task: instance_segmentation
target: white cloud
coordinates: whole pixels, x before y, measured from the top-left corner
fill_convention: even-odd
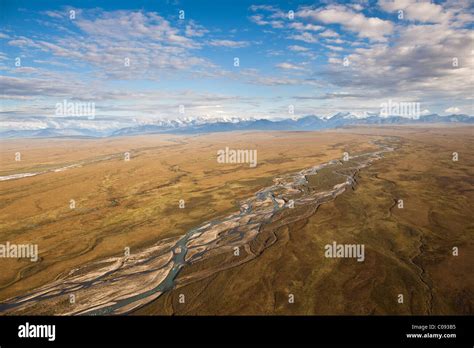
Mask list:
[[[156,13],[150,12],[117,11],[105,12],[101,10],[84,10],[71,24],[77,26],[78,31],[58,37],[30,38],[19,36],[9,41],[9,45],[29,50],[33,48],[51,54],[55,57],[69,61],[69,65],[80,64],[95,68],[95,78],[108,79],[136,79],[142,77],[149,79],[156,79],[176,71],[190,70],[197,71],[203,68],[210,70],[215,66],[206,59],[198,56],[194,52],[201,48],[203,44],[192,38],[203,34],[207,30],[193,22],[189,22],[187,28],[179,28]],[[228,42],[223,41],[222,45],[242,46],[244,43]],[[187,32],[194,37],[185,37],[183,31]],[[126,66],[125,61],[131,63]],[[219,44],[219,39],[214,44]]]
[[[269,23],[269,22],[264,20],[262,15],[252,15],[254,16],[250,16],[250,20],[255,23],[259,25],[268,25]]]
[[[62,19],[63,18],[67,15],[66,14],[65,12],[55,11],[45,11],[44,14],[52,18]]]
[[[324,27],[322,26],[311,24],[304,24],[300,22],[291,22],[288,26],[289,28],[294,29],[300,31],[320,31],[324,29]]]
[[[210,32],[202,26],[201,26],[197,24],[192,20],[190,20],[188,25],[187,23],[185,33],[187,37],[202,37],[206,34]]]
[[[316,37],[312,34],[308,32],[302,32],[304,33],[291,35],[288,37],[291,39],[302,41],[309,43],[313,43],[317,42],[317,41]]]
[[[304,70],[303,68],[294,64],[288,62],[284,62],[276,65],[276,67],[281,68],[279,69],[290,70]]]
[[[98,38],[102,37],[114,40],[122,40],[127,39],[131,40],[138,39],[144,39],[191,48],[196,48],[199,46],[190,39],[180,35],[178,28],[173,27],[171,23],[159,15],[153,12],[144,12],[115,11],[111,12],[104,12],[92,19],[82,16],[74,21],[81,30],[91,36]]]
[[[256,14],[249,17],[251,21],[258,25],[263,26],[268,25],[275,29],[281,29],[285,27],[284,19],[285,21],[288,17],[288,14],[273,6],[269,5],[250,5],[250,10],[254,12],[261,11],[265,12],[265,15],[261,14]]]
[[[327,42],[335,44],[343,44],[347,41],[342,40],[338,38],[336,39],[326,39],[326,43]]]
[[[339,37],[339,34],[336,32],[332,30],[328,29],[323,32],[319,34],[319,36],[324,37]]]
[[[200,50],[208,46],[233,48],[246,47],[258,41],[246,41],[236,36],[224,37],[224,31],[210,30],[192,21],[170,21],[156,13],[140,11],[123,11],[83,10],[82,14],[68,24],[71,28],[66,30],[57,26],[66,14],[62,12],[47,15],[48,27],[58,31],[41,31],[30,37],[21,36],[9,31],[7,37],[0,35],[14,49],[30,56],[37,65],[15,69],[12,64],[0,66],[0,70],[8,75],[0,78],[3,98],[29,102],[18,103],[18,109],[25,113],[44,112],[41,108],[33,109],[43,99],[74,98],[107,102],[106,109],[111,112],[174,115],[179,104],[187,103],[186,110],[211,113],[255,110],[255,105],[262,100],[271,107],[262,110],[262,114],[268,115],[274,105],[268,99],[283,101],[286,97],[282,95],[259,96],[248,102],[248,109],[238,107],[242,97],[238,94],[226,99],[213,95],[206,99],[195,93],[191,95],[179,89],[166,93],[155,93],[127,83],[115,82],[129,79],[155,81],[157,90],[164,89],[159,81],[176,81],[176,85],[188,83],[190,79],[230,79],[243,86],[251,84],[296,89],[303,86],[312,91],[320,89],[322,98],[304,99],[308,104],[299,106],[299,110],[315,108],[313,102],[332,100],[330,108],[350,110],[380,105],[380,101],[390,98],[406,101],[416,101],[434,112],[456,113],[472,109],[472,80],[468,79],[474,68],[472,57],[472,30],[461,27],[473,21],[469,11],[470,1],[449,1],[440,7],[420,4],[413,7],[413,1],[395,1],[404,6],[406,20],[391,22],[377,18],[368,17],[369,10],[360,14],[360,7],[354,5],[325,5],[295,8],[295,20],[288,20],[286,12],[269,5],[254,6],[250,20],[267,28],[239,28],[238,32],[227,32],[237,35],[241,32],[262,29],[272,30],[254,40],[269,40],[271,45],[264,47],[254,54],[266,54],[269,61],[264,63],[277,68],[267,75],[256,69],[225,70],[213,64],[211,59],[222,50],[212,49],[212,54],[201,54]],[[273,45],[272,40],[282,40],[287,49]],[[132,64],[126,69],[122,61],[126,56]],[[213,110],[216,101],[227,110]],[[343,57],[348,57],[351,65],[343,66]],[[453,56],[459,60],[459,66],[452,67]],[[297,64],[292,59],[296,56],[305,61]],[[314,65],[315,51],[320,59]],[[34,59],[36,53],[41,53],[41,59]],[[0,52],[0,63],[6,56]],[[345,35],[346,30],[357,35]],[[387,4],[385,11],[392,12]]]
[[[333,51],[343,51],[344,49],[344,48],[337,46],[330,45],[326,45],[324,46]]]
[[[208,42],[210,46],[224,47],[233,48],[240,48],[249,46],[249,42],[245,41],[224,40],[212,40]]]
[[[320,9],[304,8],[298,11],[297,14],[298,18],[305,18],[324,23],[325,24],[338,24],[350,31],[357,33],[358,37],[367,38],[374,41],[385,41],[387,36],[393,32],[393,24],[389,21],[383,20],[376,17],[366,17],[364,14],[355,12],[345,6],[339,5],[330,5],[325,8]]]
[[[405,16],[408,20],[435,23],[441,23],[449,19],[450,15],[444,11],[442,6],[428,1],[402,0],[379,0],[378,4],[384,11],[392,12],[402,10]]]
[[[290,45],[292,46],[288,46],[288,49],[292,51],[299,52],[304,52],[309,51],[309,48],[303,47],[304,46],[294,45]]]
[[[351,93],[360,94],[366,91],[365,100],[381,97],[404,100],[413,99],[425,105],[429,104],[431,110],[433,103],[439,111],[446,104],[456,103],[458,108],[464,108],[472,102],[472,82],[469,78],[474,70],[474,62],[471,57],[472,30],[450,27],[447,23],[434,24],[401,26],[397,28],[397,37],[391,40],[390,44],[384,43],[373,44],[368,47],[357,48],[347,55],[350,65],[343,67],[340,57],[330,57],[328,66],[325,75],[328,82],[340,88],[347,88]],[[458,66],[453,66],[453,57],[454,51],[458,60]]]
[[[250,6],[250,8],[252,11],[264,10],[267,11],[276,11],[278,10],[274,7],[270,5],[254,5]]]
[[[347,6],[351,7],[352,8],[357,11],[361,11],[363,10],[363,6],[361,4],[357,4],[357,3],[355,4],[348,4]]]

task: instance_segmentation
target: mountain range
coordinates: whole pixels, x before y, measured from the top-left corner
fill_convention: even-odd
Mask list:
[[[126,136],[146,134],[191,134],[234,131],[271,130],[294,131],[310,131],[358,125],[392,125],[438,123],[474,123],[474,117],[461,114],[455,114],[447,116],[440,116],[436,114],[424,115],[417,118],[409,118],[398,116],[381,116],[374,114],[367,114],[364,118],[348,112],[341,112],[327,118],[310,115],[295,119],[271,120],[267,119],[215,118],[188,118],[169,120],[161,120],[150,123],[142,123],[134,119],[126,118],[122,120],[102,118],[98,118],[91,120],[85,117],[32,117],[21,122],[13,120],[2,121],[2,129],[0,133],[0,138],[43,137],[99,137]]]

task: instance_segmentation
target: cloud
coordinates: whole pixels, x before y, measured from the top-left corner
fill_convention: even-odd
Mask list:
[[[402,10],[408,20],[425,22],[436,23],[441,23],[449,19],[450,15],[444,11],[442,6],[428,1],[400,0],[379,0],[378,4],[384,11],[392,12]]]
[[[368,2],[338,5],[328,0],[317,6],[293,7],[296,17],[291,21],[287,12],[271,5],[254,5],[249,8],[249,20],[266,28],[253,25],[229,32],[214,25],[211,29],[193,20],[179,21],[173,12],[169,14],[141,11],[105,11],[101,9],[85,9],[70,22],[67,11],[40,12],[41,19],[36,19],[33,13],[30,18],[39,28],[34,34],[19,25],[4,29],[5,34],[0,34],[6,53],[0,53],[0,86],[2,98],[12,100],[7,111],[14,113],[15,106],[22,114],[46,112],[51,106],[41,104],[64,99],[95,100],[109,113],[160,115],[176,115],[177,105],[186,103],[196,113],[244,113],[255,114],[258,106],[262,116],[277,111],[275,100],[287,105],[290,101],[288,91],[300,91],[297,99],[302,101],[297,110],[313,110],[318,107],[340,111],[376,107],[388,99],[420,102],[425,110],[472,110],[472,81],[469,77],[473,70],[470,2],[463,0],[431,3],[396,0],[392,4],[381,0],[377,8],[367,8]],[[262,42],[252,54],[265,54],[265,59],[252,60],[254,69],[233,69],[231,64],[221,68],[222,57],[229,50],[216,48],[238,49]],[[214,85],[231,80],[242,89],[228,96],[198,93],[187,93],[182,89],[192,85],[192,80],[209,79]],[[390,13],[387,18],[396,18],[395,4],[403,7],[405,19],[392,22],[378,14],[382,10]],[[272,95],[259,94],[246,100],[243,95],[262,90],[261,86],[277,87]],[[15,68],[12,59],[22,57],[23,68]],[[349,58],[350,65],[343,66],[343,58]],[[126,58],[130,66],[123,65]],[[180,86],[173,90],[169,86]]]
[[[270,24],[269,22],[264,20],[262,15],[254,15],[249,17],[251,21],[259,25],[266,25]]]
[[[179,29],[172,26],[170,22],[154,12],[144,12],[114,11],[112,12],[103,12],[98,16],[90,19],[83,16],[73,21],[82,31],[90,36],[114,39],[121,41],[126,40],[150,40],[167,44],[190,48],[195,48],[199,46],[190,39],[179,34]]]
[[[262,11],[266,14],[256,14],[249,17],[250,20],[256,24],[262,26],[268,25],[276,29],[280,29],[285,27],[283,20],[288,18],[288,14],[273,6],[269,5],[252,5],[249,9],[253,12]]]
[[[190,19],[189,24],[186,25],[185,34],[188,37],[202,37],[206,34],[210,32],[202,26],[195,23],[195,21],[191,20]]]
[[[365,8],[360,4],[356,4],[358,3],[354,4],[348,4],[347,6],[352,8],[353,9],[357,11],[361,11]]]
[[[210,46],[222,47],[235,48],[240,48],[249,46],[250,43],[246,41],[242,41],[224,40],[213,40],[209,41],[209,43]]]
[[[347,30],[357,33],[358,36],[362,38],[367,38],[374,41],[386,41],[386,36],[393,32],[393,26],[391,22],[374,17],[367,17],[361,13],[355,12],[345,6],[339,5],[330,5],[321,9],[304,8],[298,11],[296,15],[299,18],[305,18],[326,24],[338,24]]]
[[[56,80],[52,84],[50,79],[42,78],[20,78],[4,76],[0,76],[0,86],[2,86],[2,98],[21,101],[28,100],[28,103],[23,102],[13,107],[5,106],[2,110],[2,115],[19,115],[36,116],[41,115],[54,116],[56,102],[61,102],[65,99],[72,101],[95,102],[98,115],[122,116],[127,115],[165,118],[178,116],[178,108],[180,104],[185,105],[187,115],[200,114],[201,112],[215,114],[215,105],[218,104],[230,111],[238,104],[253,106],[258,98],[197,91],[183,89],[177,90],[132,90],[126,87],[119,89],[104,88],[100,84],[88,85],[66,75],[62,80]]]
[[[330,45],[326,45],[324,46],[333,51],[342,51],[345,49],[342,47]]]
[[[61,19],[65,17],[65,13],[58,11],[45,11],[44,14],[52,18],[54,18]]]
[[[304,24],[300,22],[290,22],[292,23],[288,24],[288,28],[294,29],[300,31],[320,31],[324,29],[324,27],[322,26],[311,24]]]
[[[330,93],[324,93],[323,95],[309,96],[293,96],[294,99],[309,100],[317,100],[336,99],[345,99],[362,98],[368,96],[365,94],[360,94],[344,92],[332,92]]]
[[[326,43],[327,42],[335,44],[343,44],[347,42],[343,40],[342,40],[338,38],[336,39],[326,39]]]
[[[374,44],[369,47],[357,48],[347,56],[350,65],[344,66],[340,57],[335,56],[329,57],[327,71],[319,75],[324,77],[328,83],[341,88],[347,88],[352,93],[359,93],[370,90],[374,97],[388,97],[394,99],[398,97],[404,100],[411,98],[424,103],[429,102],[439,104],[457,102],[459,106],[469,104],[472,99],[472,83],[469,78],[474,68],[474,63],[471,57],[471,40],[472,31],[465,29],[454,28],[445,23],[439,24],[410,25],[397,28],[397,36],[389,44],[383,43]],[[454,64],[453,57],[455,53],[458,64]]]
[[[24,48],[22,47],[28,47],[39,48],[40,46],[36,44],[35,43],[34,41],[28,38],[23,36],[20,36],[12,40],[8,41],[8,45],[13,46]]]
[[[324,37],[339,37],[339,34],[336,32],[332,30],[328,29],[323,32],[319,34],[319,36]]]
[[[292,51],[300,52],[304,52],[309,51],[309,48],[303,47],[304,46],[294,45],[290,45],[292,46],[288,46],[288,49]]]
[[[294,34],[289,36],[290,39],[297,40],[309,43],[315,43],[318,41],[314,35],[308,32],[304,32],[300,34]]]
[[[271,86],[300,86],[304,85],[315,86],[321,86],[321,82],[315,79],[311,78],[303,78],[305,79],[290,77],[281,77],[281,74],[274,76],[263,75],[258,72],[260,71],[253,69],[247,69],[240,72],[239,75],[241,77],[245,77],[247,83],[256,85]]]
[[[193,38],[205,34],[206,29],[191,21],[182,29],[174,26],[167,20],[154,12],[132,11],[116,11],[106,12],[102,10],[85,10],[70,24],[76,26],[77,32],[69,33],[59,37],[46,37],[42,39],[19,36],[7,43],[11,46],[15,46],[25,49],[37,49],[68,61],[72,64],[85,65],[96,69],[97,76],[106,79],[135,79],[141,77],[152,79],[161,77],[174,71],[193,70],[203,68],[212,69],[214,65],[206,59],[196,56],[194,52],[204,46]],[[222,41],[222,45],[227,44],[237,46],[242,44]]]
[[[284,62],[282,63],[276,64],[276,68],[277,67],[281,69],[288,70],[304,70],[303,68],[294,64],[288,62]]]
[[[279,29],[284,28],[284,24],[282,21],[274,20],[265,20],[263,16],[261,15],[254,15],[249,17],[251,21],[261,26],[268,25],[272,27],[272,28]]]
[[[263,10],[267,11],[271,11],[275,12],[279,10],[273,6],[269,5],[251,5],[250,8],[250,10],[254,11]]]

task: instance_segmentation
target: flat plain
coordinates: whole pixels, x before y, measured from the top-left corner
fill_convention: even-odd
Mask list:
[[[341,159],[344,153],[355,154],[375,150],[374,141],[388,141],[396,149],[355,174],[357,185],[331,200],[312,209],[298,208],[298,218],[284,219],[285,223],[264,226],[248,246],[254,257],[235,262],[233,251],[212,255],[203,261],[187,265],[177,274],[175,287],[134,310],[132,314],[234,314],[472,314],[474,281],[469,260],[474,257],[472,209],[474,186],[474,140],[472,127],[362,127],[320,132],[273,132],[219,133],[195,136],[155,135],[102,139],[2,140],[0,147],[1,177],[22,173],[40,173],[31,177],[1,181],[0,226],[0,242],[38,244],[40,260],[34,263],[24,259],[0,259],[0,302],[22,295],[54,281],[61,281],[71,270],[104,259],[123,255],[125,247],[133,254],[163,240],[178,238],[201,224],[238,211],[239,203],[272,184],[274,179],[335,159]],[[324,258],[324,246],[333,242],[365,244],[365,260]],[[258,150],[258,165],[254,169],[247,164],[221,164],[216,162],[216,152],[225,148]],[[331,175],[322,171],[309,181],[313,189],[326,189],[337,183]],[[57,314],[54,308],[32,308],[32,314]],[[453,152],[458,152],[459,161],[452,161]],[[403,209],[398,208],[398,199],[403,199]],[[21,153],[21,161],[15,161],[16,152]],[[453,256],[453,248],[459,248],[458,256]],[[403,304],[397,301],[401,293],[404,298]],[[198,272],[206,276],[192,278]],[[287,301],[291,294],[295,302]]]

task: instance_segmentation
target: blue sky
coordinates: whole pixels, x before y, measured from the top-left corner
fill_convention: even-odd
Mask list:
[[[196,117],[288,118],[312,114],[326,116],[342,111],[350,111],[360,115],[380,111],[381,104],[391,101],[420,103],[423,112],[444,114],[459,113],[474,114],[472,105],[473,49],[473,9],[469,1],[417,2],[410,0],[350,1],[203,1],[153,1],[2,1],[0,39],[0,85],[2,92],[2,117],[19,121],[30,116],[55,117],[55,104],[64,100],[95,103],[98,116],[133,118],[145,121],[163,118]],[[179,113],[179,105],[185,105],[185,115]],[[184,19],[179,18],[180,10],[184,11]],[[291,104],[295,114],[288,113]],[[240,66],[233,66],[237,57]]]

